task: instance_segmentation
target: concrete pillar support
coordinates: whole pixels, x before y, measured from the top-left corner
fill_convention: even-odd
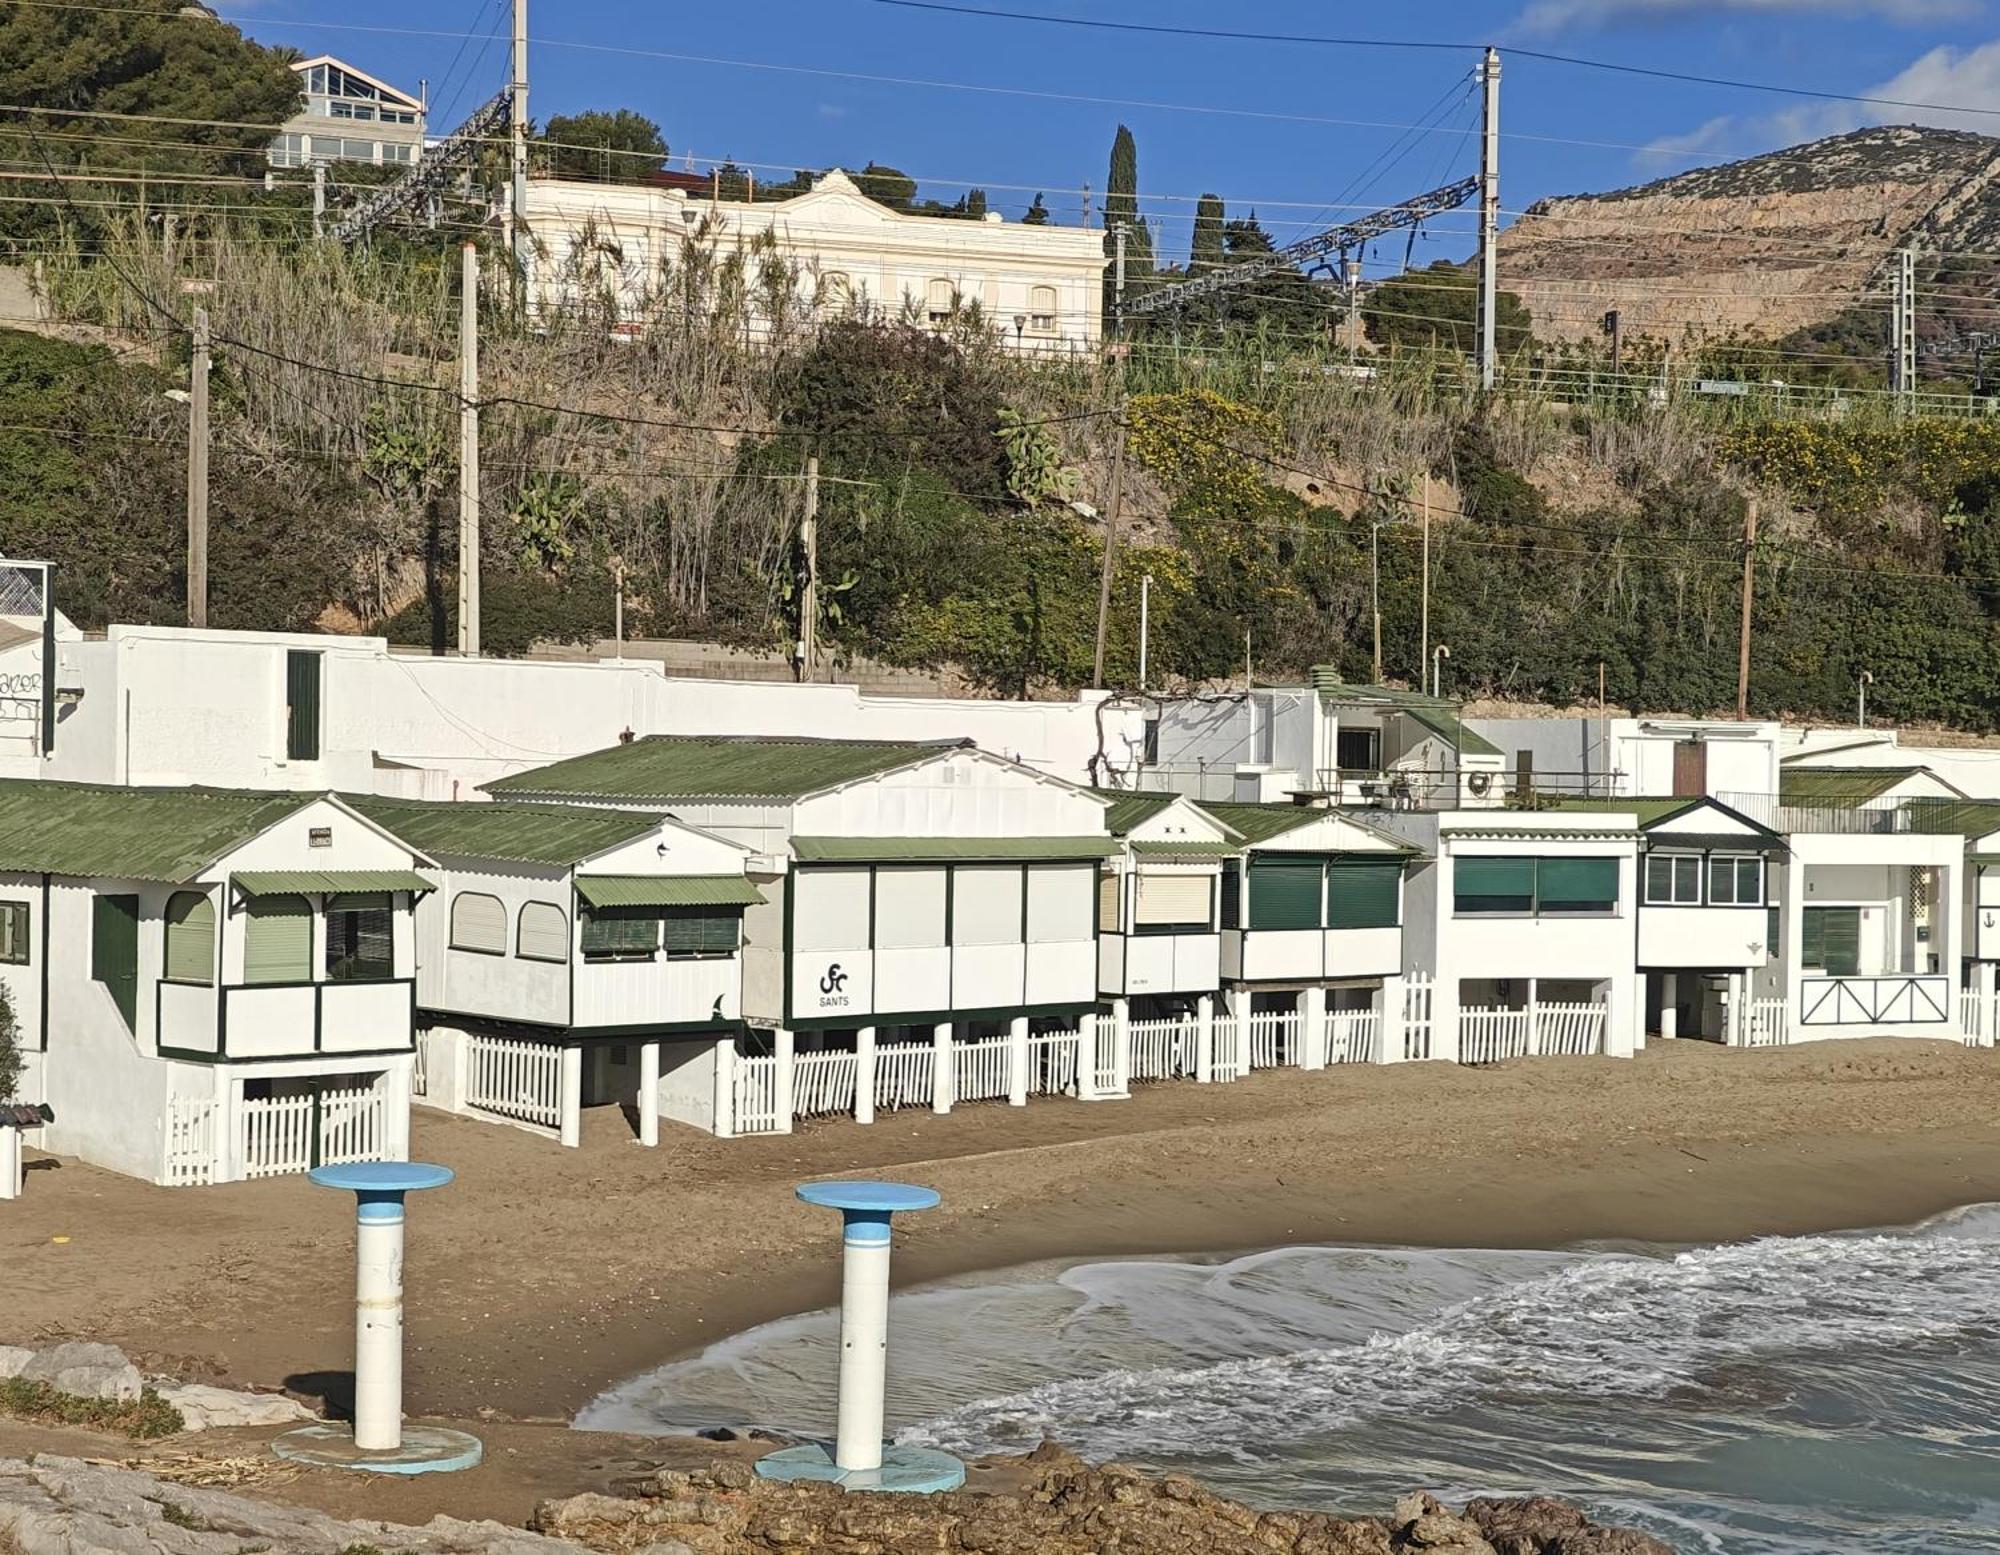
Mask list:
[[[791,1029],[779,1028],[774,1033],[774,1095],[777,1133],[790,1133],[794,1129],[795,1091],[796,1036]]]
[[[1100,1026],[1104,1018],[1095,1012],[1086,1012],[1078,1017],[1078,1034],[1075,1094],[1079,1100],[1093,1100],[1096,1096],[1096,1060],[1100,1035]]]
[[[1029,1087],[1029,1018],[1024,1015],[1013,1018],[1009,1028],[1009,1090],[1008,1099],[1011,1106],[1026,1106]]]
[[[1224,998],[1219,994],[1203,994],[1197,998],[1194,1078],[1197,1083],[1212,1083],[1214,1075],[1215,1027],[1218,1002]]]
[[[876,1070],[877,1064],[877,1027],[865,1026],[856,1031],[856,1085],[854,1115],[856,1123],[867,1125],[875,1121]]]
[[[659,1140],[659,1096],[661,1045],[657,1040],[640,1043],[640,1071],[637,1102],[638,1122],[638,1142],[645,1147],[657,1147]]]
[[[1402,1062],[1405,1058],[1405,1027],[1407,988],[1403,978],[1399,975],[1383,979],[1377,998],[1380,1037],[1378,1061],[1384,1063]]]
[[[713,1131],[717,1137],[729,1138],[735,1136],[735,1081],[737,1046],[735,1036],[730,1036],[717,1041],[713,1055]]]
[[[1302,990],[1297,997],[1300,1067],[1307,1069],[1321,1069],[1327,1065],[1329,1050],[1326,1013],[1326,989],[1317,987]]]
[[[571,1041],[560,1049],[559,1096],[559,1139],[563,1146],[573,1148],[580,1146],[582,1077],[584,1052],[580,1044]]]
[[[954,1027],[950,1022],[936,1024],[933,1029],[932,1109],[935,1114],[946,1114],[951,1111],[954,1092],[953,1047],[952,1043]]]

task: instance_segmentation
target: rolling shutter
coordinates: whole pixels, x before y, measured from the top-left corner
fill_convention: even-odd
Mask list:
[[[1328,928],[1362,928],[1395,927],[1399,921],[1399,896],[1403,865],[1400,858],[1379,859],[1343,859],[1331,861],[1328,867]]]
[[[1317,858],[1252,857],[1249,870],[1249,927],[1254,930],[1319,929],[1323,923],[1324,862]]]
[[[1206,932],[1209,923],[1212,877],[1205,874],[1167,874],[1142,872],[1139,876],[1135,917],[1139,926],[1175,926]]]
[[[488,894],[468,891],[459,893],[452,901],[449,940],[450,948],[504,955],[507,948],[507,921],[505,907],[497,897]]]
[[[1470,857],[1457,859],[1453,864],[1455,908],[1457,912],[1531,912],[1534,906],[1535,860],[1527,858]]]
[[[876,947],[887,949],[931,948],[945,945],[947,877],[943,866],[917,867],[878,868],[875,881]]]
[[[952,897],[952,938],[955,945],[989,945],[1022,943],[1024,926],[1024,869],[1011,865],[960,865],[953,868]]]
[[[534,901],[524,904],[520,911],[517,934],[517,953],[521,958],[557,962],[567,961],[569,948],[568,923],[562,908],[553,903]]]
[[[1856,976],[1859,968],[1859,909],[1855,907],[1808,907],[1803,910],[1801,964],[1821,967],[1829,976]]]
[[[661,919],[656,909],[601,909],[587,913],[582,920],[581,946],[585,955],[620,956],[651,956],[659,945]]]
[[[669,956],[723,955],[735,952],[740,946],[740,913],[698,909],[683,909],[668,912],[662,919],[664,946]]]
[[[311,949],[311,910],[304,897],[288,895],[252,897],[245,906],[244,941],[244,982],[251,984],[312,982]]]
[[[1617,859],[1556,857],[1538,860],[1537,905],[1544,912],[1586,912],[1615,910],[1619,894],[1619,865]]]
[[[1087,864],[1029,864],[1026,873],[1026,936],[1029,943],[1079,943],[1093,939],[1092,908],[1092,886],[1096,873],[1095,867]]]
[[[168,901],[166,913],[164,976],[169,982],[210,984],[214,977],[215,918],[213,900],[203,892],[176,892]]]
[[[1115,872],[1106,871],[1100,874],[1098,884],[1098,928],[1101,933],[1120,933],[1120,902],[1122,877]]]

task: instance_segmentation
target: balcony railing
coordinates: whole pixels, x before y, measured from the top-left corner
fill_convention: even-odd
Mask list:
[[[1787,834],[1868,835],[1902,834],[1937,829],[1918,824],[1908,798],[1826,795],[1803,797],[1764,792],[1720,791],[1715,796],[1718,801],[1763,826]]]

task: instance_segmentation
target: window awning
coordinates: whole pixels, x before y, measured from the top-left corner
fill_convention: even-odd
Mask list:
[[[234,886],[249,897],[282,894],[351,893],[395,891],[427,892],[437,889],[434,882],[411,870],[291,870],[238,872],[231,876]]]
[[[966,861],[1023,862],[1090,860],[1113,857],[1121,851],[1120,840],[1108,837],[1068,836],[950,837],[830,837],[796,836],[792,839],[793,854],[800,862],[933,862]]]
[[[749,906],[766,900],[753,884],[739,875],[665,875],[645,876],[623,875],[578,876],[575,883],[578,894],[587,905],[596,908],[629,907]]]
[[[1193,840],[1179,841],[1167,839],[1133,841],[1128,845],[1135,856],[1155,860],[1208,860],[1235,857],[1243,851],[1242,845],[1223,841]]]

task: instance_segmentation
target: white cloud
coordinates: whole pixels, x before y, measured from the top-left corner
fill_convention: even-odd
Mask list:
[[[1634,158],[1641,168],[1654,174],[1717,161],[1736,159],[1877,124],[1921,124],[2000,136],[2000,38],[1965,50],[1942,45],[1925,53],[1894,76],[1855,94],[1878,102],[1807,102],[1763,116],[1717,116],[1687,132],[1656,138]],[[1927,104],[1931,107],[1901,107],[1894,103]]]
[[[1872,17],[1901,25],[1916,25],[1975,14],[1980,8],[1979,0],[1532,0],[1513,25],[1522,34],[1546,35],[1554,32],[1723,15],[1836,15]]]

